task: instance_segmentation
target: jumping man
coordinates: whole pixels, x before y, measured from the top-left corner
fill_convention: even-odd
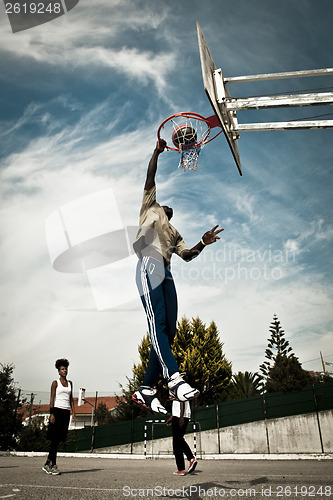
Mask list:
[[[152,347],[147,368],[142,385],[138,389],[131,397],[135,402],[157,413],[167,414],[166,410],[157,398],[155,386],[160,372],[167,381],[170,395],[180,401],[188,401],[195,398],[199,395],[199,391],[184,381],[170,347],[176,334],[177,310],[177,297],[174,283],[170,268],[171,255],[175,253],[187,262],[198,256],[205,247],[220,239],[218,235],[224,229],[217,229],[218,225],[204,234],[200,242],[190,249],[186,245],[181,235],[170,223],[173,213],[172,207],[158,205],[156,198],[156,189],[155,180],[158,157],[164,150],[167,143],[159,139],[148,166],[143,198],[140,214],[140,227],[134,247],[139,259],[136,280],[141,298],[146,314]]]

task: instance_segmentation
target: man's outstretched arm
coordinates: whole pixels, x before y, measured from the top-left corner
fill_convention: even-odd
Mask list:
[[[157,143],[155,149],[148,165],[147,175],[145,184],[144,189],[148,191],[149,190],[155,185],[155,177],[157,169],[157,162],[159,154],[163,152],[166,146],[166,142],[162,139],[161,139],[157,141]]]
[[[218,226],[217,224],[214,228],[204,234],[200,242],[191,249],[184,250],[181,254],[182,259],[188,262],[198,256],[204,248],[204,247],[213,243],[218,239],[221,239],[217,235],[225,229],[222,228],[217,230]]]

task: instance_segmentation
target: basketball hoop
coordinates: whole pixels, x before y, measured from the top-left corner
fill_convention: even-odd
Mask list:
[[[172,146],[168,145],[165,147],[169,150],[178,151],[181,155],[178,167],[182,167],[184,171],[189,170],[197,170],[198,157],[204,145],[211,141],[221,133],[222,129],[212,137],[210,136],[211,128],[220,126],[215,115],[209,118],[205,118],[197,113],[187,112],[181,112],[173,115],[163,121],[159,128],[157,133],[158,139],[163,139],[167,137],[171,138]],[[167,143],[169,141],[165,139]]]

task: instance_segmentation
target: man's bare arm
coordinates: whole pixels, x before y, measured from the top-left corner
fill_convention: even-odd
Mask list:
[[[181,254],[181,258],[187,262],[191,261],[193,259],[199,255],[204,248],[204,247],[213,243],[218,239],[221,239],[217,235],[225,229],[222,228],[217,231],[218,225],[217,225],[211,230],[206,232],[203,236],[200,242],[191,249],[184,250]]]
[[[145,184],[144,189],[148,191],[149,190],[155,185],[155,177],[157,169],[157,162],[159,154],[163,152],[166,146],[166,142],[161,139],[157,141],[157,143],[155,149],[148,165],[147,175]]]

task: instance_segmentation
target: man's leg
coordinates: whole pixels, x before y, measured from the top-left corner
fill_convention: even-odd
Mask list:
[[[137,284],[146,314],[152,347],[146,372],[143,383],[133,395],[132,399],[139,404],[156,412],[166,414],[166,410],[161,404],[156,396],[156,390],[154,387],[157,381],[159,375],[162,371],[164,377],[168,379],[173,374],[178,371],[178,366],[171,351],[169,338],[167,330],[166,307],[166,303],[164,295],[163,284],[165,277],[165,272],[164,265],[151,257],[143,257],[142,261],[140,261],[137,270]]]
[[[159,359],[154,349],[152,348],[150,352],[148,363],[145,375],[142,384],[146,386],[153,387],[156,385],[159,374],[162,373],[161,365],[160,364]]]
[[[171,346],[176,333],[177,311],[177,296],[175,286],[171,274],[168,270],[165,270],[165,276],[162,285],[164,303],[163,306],[165,309],[165,318],[166,332],[168,339],[169,346]],[[151,349],[148,365],[144,379],[142,384],[152,387],[155,385],[159,373],[162,373],[162,366],[156,353],[155,349]],[[178,366],[174,364],[170,376],[178,370]]]
[[[142,292],[141,297],[147,318],[151,343],[160,364],[164,378],[168,379],[176,372],[178,372],[178,366],[171,350],[169,335],[169,319],[168,315],[169,303],[169,293],[170,285],[166,282],[167,278],[164,267],[161,263],[150,257],[145,257],[142,262],[140,273],[141,287]],[[147,371],[147,377],[151,386],[155,384],[159,373],[156,373],[156,359],[153,355],[151,365]],[[172,301],[177,304],[176,297],[174,294]],[[172,314],[176,317],[177,312]],[[151,372],[155,369],[155,373]]]
[[[175,335],[177,314],[177,296],[172,276],[169,270],[165,269],[162,263],[151,257],[143,257],[141,264],[137,269],[137,283],[147,318],[151,343],[160,364],[163,376],[168,380],[168,386],[173,397],[182,401],[193,399],[199,395],[199,391],[189,386],[180,375],[177,363],[172,353],[170,345]],[[161,411],[156,409],[156,401],[162,409],[162,414],[167,412],[156,398],[154,409],[151,400],[156,395],[146,390],[154,387],[160,371],[156,369],[156,358],[152,356],[149,363],[143,385],[146,395],[139,388],[133,396],[134,401],[145,406],[157,411]]]
[[[172,343],[176,334],[176,329],[178,310],[178,302],[176,290],[173,278],[170,271],[167,268],[165,271],[165,278],[163,282],[163,291],[165,299],[166,309],[166,327],[170,345],[172,345]]]
[[[177,296],[172,274],[167,268],[165,271],[165,279],[163,282],[163,293],[165,298],[167,330],[170,346],[172,343],[176,334],[177,312]],[[201,393],[196,389],[192,388],[189,384],[185,382],[182,376],[177,369],[170,377],[168,381],[168,386],[172,397],[181,401],[187,401],[196,398]]]

